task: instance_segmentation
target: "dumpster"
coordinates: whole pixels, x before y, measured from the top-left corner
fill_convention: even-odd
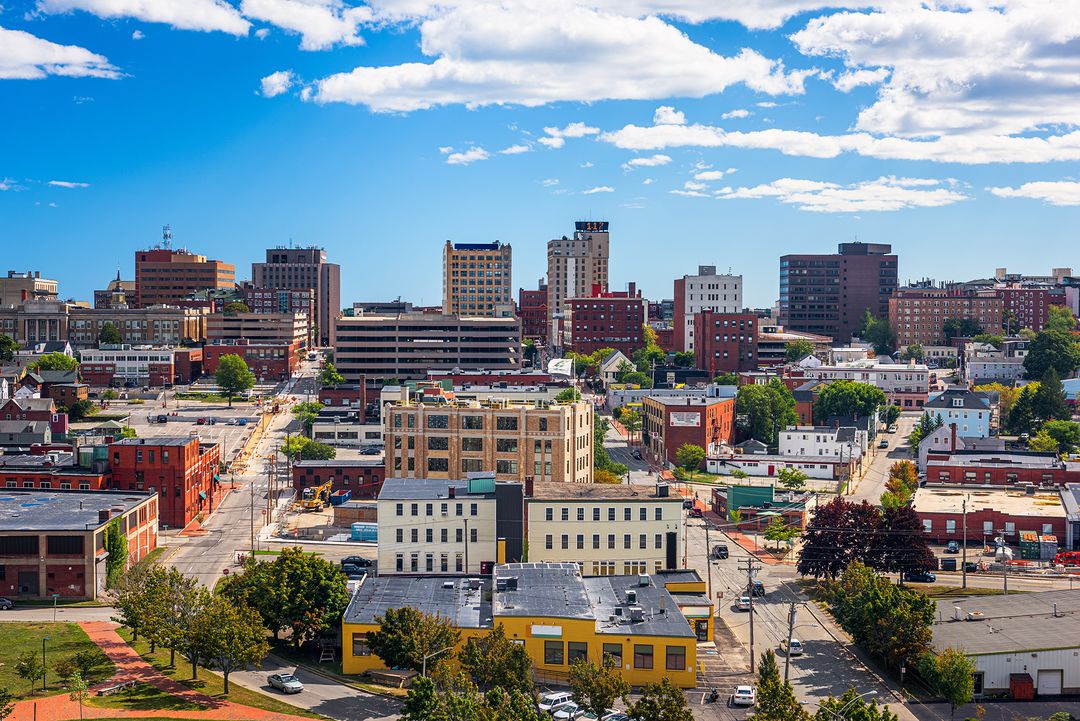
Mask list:
[[[332,493],[330,497],[330,504],[333,506],[339,506],[351,500],[351,490],[339,490]]]
[[[941,570],[946,571],[957,571],[957,558],[942,558],[940,561]]]

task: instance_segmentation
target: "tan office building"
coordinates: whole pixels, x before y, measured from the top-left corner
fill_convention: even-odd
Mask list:
[[[443,254],[443,313],[470,316],[498,317],[513,314],[512,285],[512,255],[511,246],[498,241],[491,243],[452,243],[447,239]]]
[[[575,403],[458,401],[429,396],[426,402],[407,401],[387,404],[383,410],[387,475],[408,478],[456,479],[471,473],[494,472],[497,480],[525,481],[527,476],[541,481],[591,483],[593,478],[593,409],[591,403],[580,401]]]
[[[577,221],[573,238],[564,237],[548,241],[547,304],[550,343],[561,348],[564,344],[560,334],[566,299],[590,296],[595,285],[604,290],[608,290],[609,224],[605,221]]]
[[[305,313],[269,313],[241,312],[239,313],[214,313],[207,317],[207,341],[236,340],[244,339],[253,342],[298,343],[301,348],[309,347],[311,336],[309,320]]]
[[[27,301],[42,300],[56,300],[58,296],[58,283],[54,280],[42,278],[40,272],[34,271],[20,272],[9,270],[6,277],[0,277],[0,306],[14,306]]]
[[[161,304],[180,304],[188,299],[191,294],[209,289],[231,289],[235,287],[235,267],[218,260],[208,260],[206,256],[194,254],[186,250],[175,250],[167,247],[135,251],[135,307],[144,308]]]
[[[134,345],[178,345],[186,340],[201,342],[206,338],[206,312],[202,309],[159,306],[145,309],[121,308],[88,308],[60,302],[32,301],[12,307],[0,308],[0,333],[10,336],[21,344],[51,341],[67,341],[77,348],[97,347],[101,330],[106,323],[112,323],[120,332],[123,343]]]

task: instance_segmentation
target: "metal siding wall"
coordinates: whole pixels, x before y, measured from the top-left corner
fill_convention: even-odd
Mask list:
[[[1009,690],[1009,674],[1014,673],[1028,673],[1036,684],[1039,670],[1063,670],[1063,688],[1066,692],[1080,688],[1080,649],[1066,649],[1053,651],[1027,652],[1012,654],[998,654],[972,657],[978,670],[984,672],[984,694],[993,691]]]

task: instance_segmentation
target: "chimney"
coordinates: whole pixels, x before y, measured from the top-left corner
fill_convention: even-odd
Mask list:
[[[533,497],[534,493],[534,477],[530,475],[525,477],[525,497]]]
[[[950,444],[950,452],[955,453],[956,449],[957,429],[957,424],[953,423],[954,424],[950,424],[951,435]]]
[[[448,486],[448,498],[452,499],[456,498],[456,487],[452,486]]]
[[[104,523],[108,522],[111,518],[111,511],[108,509],[99,510],[98,515],[99,523]]]
[[[20,293],[20,297],[23,302],[24,300],[24,302],[28,300],[28,292],[26,289],[22,289]]]

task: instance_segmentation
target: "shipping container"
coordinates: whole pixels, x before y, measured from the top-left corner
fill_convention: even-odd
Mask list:
[[[378,527],[377,523],[363,522],[356,522],[351,525],[351,540],[365,542],[377,542],[378,538]]]

